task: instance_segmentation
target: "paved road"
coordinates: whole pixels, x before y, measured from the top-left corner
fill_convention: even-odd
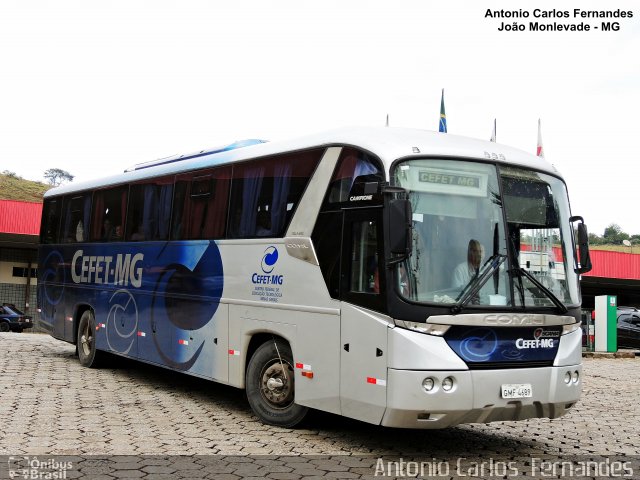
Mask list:
[[[553,421],[547,419],[465,426],[436,431],[386,429],[328,414],[314,412],[303,429],[287,429],[265,426],[252,415],[243,391],[134,362],[122,361],[113,369],[90,370],[81,367],[74,355],[74,347],[45,335],[4,333],[0,337],[0,455],[269,455],[288,456],[305,454],[334,456],[343,460],[345,455],[353,456],[352,463],[362,457],[428,456],[437,459],[483,455],[514,458],[537,455],[640,455],[640,359],[584,359],[583,399],[567,416]],[[159,476],[166,467],[156,456],[149,467]],[[289,471],[278,478],[300,478]]]

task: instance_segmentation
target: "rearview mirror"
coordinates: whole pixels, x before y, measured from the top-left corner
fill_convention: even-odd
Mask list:
[[[411,207],[409,199],[391,199],[389,202],[389,240],[390,250],[392,254],[397,255],[408,256],[411,252]]]
[[[586,225],[585,225],[582,217],[577,216],[569,218],[571,223],[577,221],[581,222],[577,225],[577,247],[579,255],[579,266],[575,272],[580,274],[589,272],[592,268],[592,264],[590,258],[588,233]]]

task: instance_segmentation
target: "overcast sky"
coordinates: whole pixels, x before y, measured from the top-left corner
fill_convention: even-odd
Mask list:
[[[601,235],[608,224],[616,222],[628,233],[640,233],[640,157],[637,147],[640,127],[640,5],[634,0],[438,1],[331,1],[187,1],[1,0],[0,9],[0,171],[7,169],[29,179],[42,180],[43,171],[52,167],[66,169],[80,181],[118,173],[130,165],[179,153],[188,153],[245,138],[283,139],[345,125],[383,125],[388,113],[391,125],[437,130],[441,88],[444,88],[449,132],[488,140],[496,117],[498,142],[535,153],[538,121],[541,117],[545,156],[566,176],[574,214],[583,215],[590,230]],[[634,11],[632,19],[622,19],[619,32],[499,32],[500,19],[485,18],[485,11],[502,9],[620,9]],[[599,26],[601,20],[585,20],[592,25]]]

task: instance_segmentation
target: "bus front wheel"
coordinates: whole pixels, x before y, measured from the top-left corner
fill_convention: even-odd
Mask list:
[[[246,376],[246,392],[249,403],[253,411],[264,423],[284,427],[293,427],[302,421],[309,409],[294,403],[295,391],[295,382],[292,353],[289,345],[281,340],[273,339],[261,345],[254,353],[249,361]]]
[[[85,367],[92,368],[98,367],[101,355],[96,348],[96,341],[95,334],[96,330],[95,325],[95,318],[93,312],[90,310],[86,310],[82,315],[80,319],[77,335],[77,345],[78,357],[81,365]]]

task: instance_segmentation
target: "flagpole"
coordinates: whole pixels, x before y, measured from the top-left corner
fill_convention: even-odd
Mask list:
[[[544,152],[542,143],[541,128],[541,120],[539,117],[538,122],[538,136],[536,154],[539,158],[540,157],[544,158]]]
[[[447,133],[447,126],[445,110],[444,101],[444,88],[442,89],[441,100],[440,118],[439,123],[439,132],[446,133]]]

